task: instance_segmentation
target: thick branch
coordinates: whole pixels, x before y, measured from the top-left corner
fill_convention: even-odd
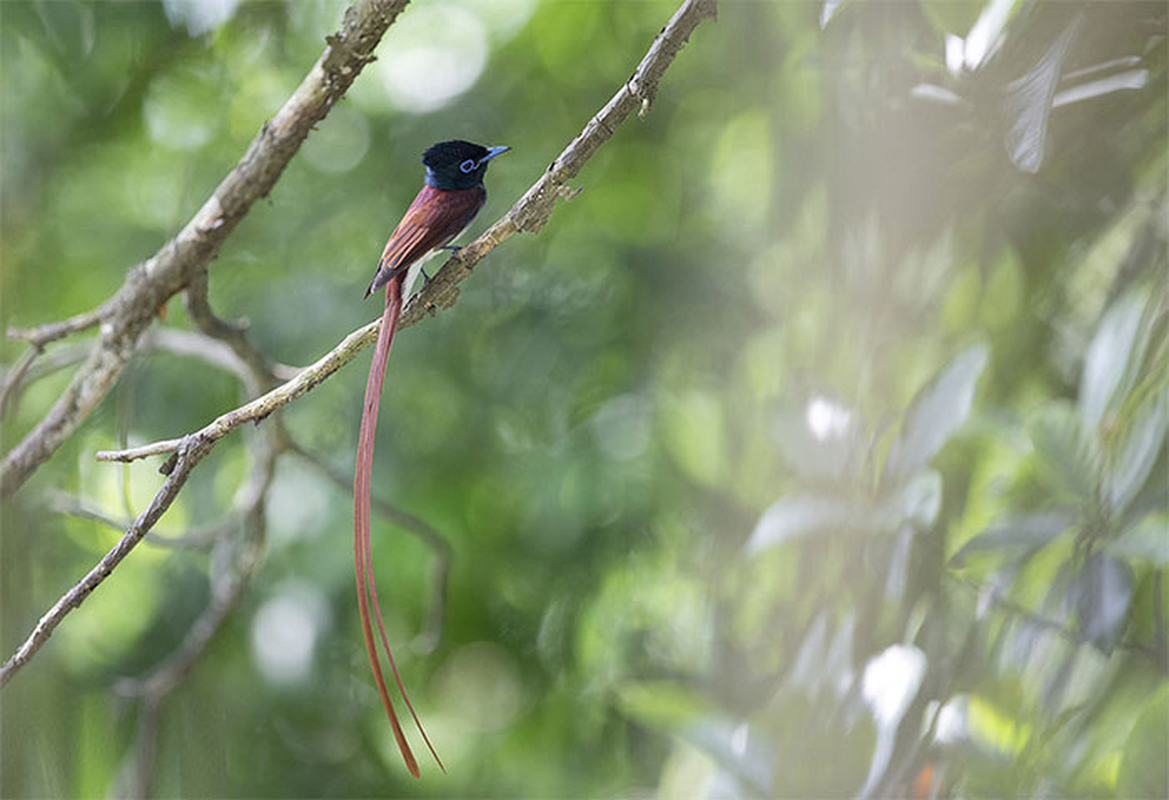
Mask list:
[[[9,497],[42,464],[91,412],[111,388],[158,309],[168,299],[187,285],[210,261],[256,200],[267,195],[314,125],[325,116],[371,58],[372,50],[409,0],[359,0],[346,10],[341,31],[328,38],[328,48],[275,117],[261,129],[241,159],[183,230],[146,261],[130,270],[122,287],[101,309],[101,333],[96,347],[50,412],[5,458],[0,468],[0,497]]]

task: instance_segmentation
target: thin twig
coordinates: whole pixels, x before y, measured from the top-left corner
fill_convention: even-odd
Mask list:
[[[31,346],[40,348],[49,343],[87,329],[100,323],[110,312],[113,306],[112,302],[108,302],[99,307],[58,322],[48,323],[31,329],[11,328],[7,330],[7,338],[23,340],[29,342]]]
[[[372,57],[373,49],[409,0],[358,0],[346,10],[340,32],[327,38],[328,46],[316,64],[273,119],[262,127],[245,153],[187,225],[148,260],[130,270],[120,290],[94,314],[102,321],[97,346],[47,415],[5,457],[0,467],[0,498],[11,496],[87,417],[110,390],[162,304],[185,287],[209,263],[255,201],[268,194],[311,130],[339,100]]]
[[[5,416],[10,407],[10,400],[17,395],[17,391],[33,363],[42,352],[43,344],[32,342],[14,365],[8,374],[2,391],[0,395],[0,420]]]
[[[248,484],[235,504],[244,522],[246,537],[231,573],[212,575],[212,592],[210,602],[189,630],[181,645],[145,679],[121,681],[116,690],[121,694],[140,696],[160,701],[180,684],[240,598],[246,584],[258,564],[265,538],[264,502],[275,473],[275,463],[280,450],[270,441],[266,441],[256,448],[256,461]],[[229,541],[221,538],[220,543]]]
[[[280,380],[279,375],[291,377],[287,371],[295,369],[282,364],[275,364],[263,353],[252,345],[246,333],[248,326],[248,320],[228,321],[218,317],[210,307],[208,296],[208,275],[205,269],[196,273],[185,291],[185,305],[191,319],[202,332],[227,344],[240,360],[247,364],[253,374],[261,379],[261,385],[253,393],[269,388]]]
[[[80,605],[85,599],[121,562],[138,543],[171,505],[194,468],[210,450],[214,443],[192,435],[183,440],[176,452],[175,464],[166,480],[147,508],[134,522],[119,541],[82,580],[66,592],[38,622],[27,639],[0,669],[0,688],[6,685],[43,645],[67,614]]]
[[[222,415],[192,436],[214,443],[233,430],[249,422],[258,422],[310,391],[351,360],[372,340],[371,332],[375,338],[379,323],[369,323],[348,336],[337,346],[314,364],[304,369],[294,378],[258,398]],[[185,439],[190,437],[166,440],[124,450],[112,451],[98,451],[96,460],[128,462],[151,456],[175,451]]]
[[[30,361],[30,366],[22,376],[16,372],[20,366],[19,361],[3,372],[4,415],[15,415],[24,391],[31,383],[74,365],[83,360],[89,353],[92,348],[92,342],[84,342],[62,347]]]

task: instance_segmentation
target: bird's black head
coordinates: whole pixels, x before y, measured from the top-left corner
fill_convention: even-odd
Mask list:
[[[508,150],[508,147],[488,147],[461,140],[438,142],[423,153],[422,163],[426,166],[426,183],[441,190],[469,189],[481,185],[490,160]]]

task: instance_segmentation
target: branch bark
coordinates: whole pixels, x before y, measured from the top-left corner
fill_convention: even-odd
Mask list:
[[[110,390],[160,306],[202,272],[255,201],[267,195],[308,134],[347,90],[364,66],[372,60],[372,51],[409,0],[357,0],[345,13],[341,30],[326,39],[329,46],[276,116],[262,127],[240,160],[186,226],[147,261],[131,269],[119,291],[96,311],[73,318],[88,325],[102,321],[96,347],[46,417],[5,457],[0,469],[0,498],[9,498],[85,419]]]

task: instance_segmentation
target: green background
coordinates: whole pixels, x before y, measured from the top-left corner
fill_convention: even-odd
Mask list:
[[[1166,11],[1163,3],[726,2],[676,59],[646,120],[632,117],[590,161],[541,234],[514,236],[480,264],[456,305],[397,339],[383,398],[373,492],[439,531],[453,553],[438,644],[426,640],[436,555],[415,536],[374,513],[374,549],[384,614],[411,695],[449,773],[422,759],[422,783],[402,767],[370,679],[354,604],[350,498],[301,458],[282,456],[266,504],[266,535],[259,569],[186,681],[162,702],[156,734],[138,735],[141,708],[118,688],[164,661],[211,599],[211,580],[246,534],[228,523],[214,549],[140,545],[0,695],[0,794],[6,797],[118,795],[147,744],[154,796],[766,796],[1165,797],[1169,719],[1167,566],[1166,101]],[[28,327],[92,309],[186,222],[306,73],[344,12],[340,3],[2,3],[2,322]],[[476,234],[505,212],[625,80],[676,6],[657,2],[481,2],[411,3],[347,96],[308,139],[267,200],[257,203],[210,266],[210,302],[221,316],[249,318],[251,339],[278,362],[307,365],[380,310],[361,297],[383,242],[421,182],[420,152],[436,140],[458,137],[514,148],[492,165]],[[94,451],[183,435],[244,400],[237,379],[198,360],[152,349],[136,356],[100,407],[4,508],[0,556],[0,643],[7,658],[47,608],[117,541],[117,529],[60,511],[64,492],[119,520],[140,512],[161,483],[155,458],[124,467],[93,462]],[[294,440],[344,474],[352,468],[368,353],[282,413]],[[259,430],[232,433],[200,467],[157,531],[175,537],[220,518],[245,478]],[[32,381],[3,425],[6,450],[41,418],[69,379],[68,369]],[[161,326],[191,327],[176,299]],[[88,333],[50,347],[47,358],[87,340]]]

